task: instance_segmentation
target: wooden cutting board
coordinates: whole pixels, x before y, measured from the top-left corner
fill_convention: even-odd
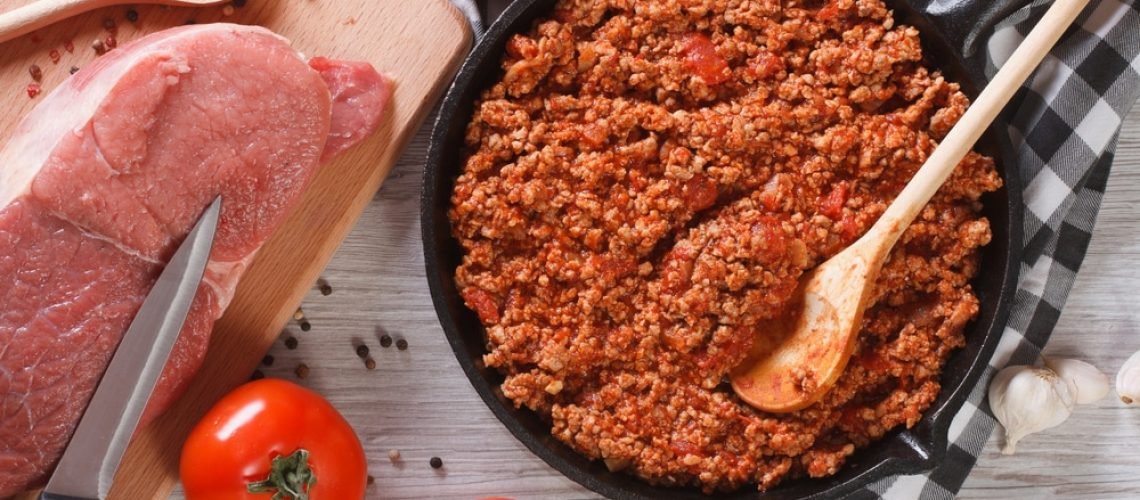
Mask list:
[[[118,45],[162,29],[187,23],[228,22],[263,25],[291,39],[295,48],[306,54],[367,61],[395,81],[395,94],[388,114],[375,135],[320,170],[312,185],[283,226],[270,239],[240,283],[234,301],[216,325],[204,366],[187,393],[170,411],[136,435],[115,481],[112,499],[166,498],[177,479],[178,457],[183,440],[194,423],[223,393],[246,381],[347,234],[448,82],[471,45],[472,36],[465,18],[446,0],[251,0],[241,8],[219,6],[197,9],[137,5],[138,21],[128,21],[128,6],[104,8],[64,21],[0,45],[0,140],[4,140],[43,96],[29,97],[28,85],[34,82],[28,68],[37,64],[42,74],[42,92],[48,92],[69,76],[69,68],[85,66],[97,56],[92,42],[99,39],[106,48],[112,35]],[[30,0],[0,0],[0,12],[24,5]]]

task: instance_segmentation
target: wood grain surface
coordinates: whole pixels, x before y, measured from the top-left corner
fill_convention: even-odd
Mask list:
[[[313,329],[302,333],[292,321],[271,351],[273,365],[258,368],[267,375],[297,381],[323,393],[345,414],[363,440],[375,482],[369,489],[369,499],[472,499],[498,495],[520,499],[571,499],[599,497],[556,472],[515,440],[483,404],[462,373],[438,323],[427,289],[419,227],[418,205],[425,151],[422,147],[409,148],[322,276],[334,290],[326,297],[315,288],[305,297],[304,312]],[[1107,193],[1088,256],[1047,352],[1089,360],[1111,375],[1140,344],[1140,198],[1140,106],[1127,119]],[[1140,441],[1140,408],[1125,408],[1113,396],[1090,406],[1080,407],[1063,426],[1024,439],[1016,456],[1000,456],[994,435],[961,493],[961,498],[1136,498],[1140,488],[1140,453],[1133,445]],[[353,351],[358,342],[368,345],[378,367],[370,372]],[[407,350],[380,347],[378,338],[383,334],[408,340]],[[300,380],[293,372],[303,362],[311,369],[308,377]],[[436,471],[427,464],[433,455],[442,458],[444,466]],[[295,350],[286,349],[283,339],[292,336],[300,342]],[[402,458],[392,463],[386,454],[398,449]]]
[[[321,169],[309,190],[285,223],[264,247],[240,283],[235,299],[217,325],[204,366],[186,395],[169,412],[135,437],[117,477],[111,498],[135,500],[166,497],[176,480],[178,454],[185,434],[214,400],[249,376],[356,221],[435,102],[471,45],[471,34],[464,17],[446,0],[385,1],[357,0],[314,0],[294,1],[252,0],[240,8],[219,6],[197,9],[137,5],[138,22],[127,21],[128,6],[104,8],[64,21],[0,45],[0,138],[9,133],[38,100],[27,95],[27,85],[34,82],[29,69],[33,63],[41,69],[43,91],[49,91],[69,75],[70,66],[82,67],[96,57],[93,42],[98,39],[106,48],[114,42],[120,45],[150,32],[191,22],[203,23],[221,21],[263,25],[291,39],[295,48],[306,54],[367,61],[395,81],[395,95],[380,129],[366,141]],[[0,0],[0,11],[23,5],[27,0]]]
[[[418,211],[425,152],[425,127],[384,183],[319,279],[332,287],[331,295],[323,295],[315,284],[304,293],[303,312],[312,329],[302,333],[297,321],[288,321],[269,350],[273,362],[256,368],[265,375],[297,381],[324,394],[351,422],[364,444],[375,481],[368,489],[368,498],[385,499],[447,498],[468,499],[500,495],[514,498],[571,499],[599,497],[559,474],[517,442],[488,410],[463,375],[437,321],[426,285]],[[1128,117],[1089,254],[1046,353],[1087,359],[1111,375],[1140,345],[1140,223],[1140,107]],[[1125,408],[1112,396],[1095,404],[1079,408],[1065,425],[1024,439],[1016,456],[1000,456],[994,435],[961,493],[961,498],[1135,498],[1140,490],[1140,453],[1132,445],[1140,440],[1140,408]],[[354,351],[358,344],[366,344],[378,366],[369,371]],[[379,345],[383,335],[408,341],[406,351]],[[442,458],[443,467],[435,470],[427,464],[433,455]],[[0,60],[0,78],[7,82],[10,68]],[[301,363],[310,369],[303,380],[294,372]],[[291,336],[299,340],[296,349],[288,349],[283,341]],[[399,450],[400,459],[389,461],[388,451]],[[247,374],[255,368],[252,363],[240,366]],[[429,31],[427,23],[420,23],[420,31]],[[396,3],[420,5],[423,0]],[[183,498],[177,488],[171,498]]]

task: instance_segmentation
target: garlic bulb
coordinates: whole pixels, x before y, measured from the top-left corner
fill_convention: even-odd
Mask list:
[[[1140,352],[1137,352],[1128,358],[1118,372],[1116,379],[1116,390],[1122,402],[1129,405],[1140,404]]]
[[[1077,404],[1088,404],[1104,398],[1108,393],[1110,388],[1108,376],[1089,363],[1074,359],[1043,357],[1044,365],[1056,373],[1069,384],[1070,388],[1073,392]]]
[[[1028,366],[1017,365],[1004,368],[994,378],[989,387],[988,395],[993,414],[1005,429],[1006,442],[1002,450],[1002,454],[1013,454],[1019,440],[1029,434],[1041,431],[1058,425],[1068,418],[1075,404],[1076,398],[1069,384],[1051,369]]]

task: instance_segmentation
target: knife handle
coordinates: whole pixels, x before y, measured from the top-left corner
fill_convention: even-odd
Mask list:
[[[39,497],[38,496],[39,500],[97,500],[99,499],[94,499],[82,497],[77,497],[46,492],[42,492]]]

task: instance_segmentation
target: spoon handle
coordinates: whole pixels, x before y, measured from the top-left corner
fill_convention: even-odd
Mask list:
[[[1056,0],[1024,40],[1017,48],[915,175],[867,234],[866,241],[881,239],[883,252],[888,251],[941,186],[1012,97],[1087,4],[1089,0]]]
[[[0,43],[7,41],[45,26],[86,11],[118,3],[113,0],[39,0],[0,14]]]

